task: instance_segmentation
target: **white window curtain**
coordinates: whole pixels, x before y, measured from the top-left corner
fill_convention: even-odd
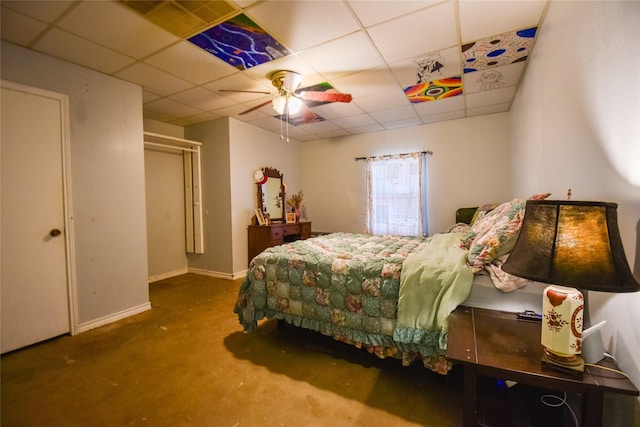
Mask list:
[[[387,156],[371,157],[366,159],[367,197],[366,222],[366,232],[373,234],[408,235],[420,236],[428,234],[426,219],[426,160],[425,153],[417,153]]]

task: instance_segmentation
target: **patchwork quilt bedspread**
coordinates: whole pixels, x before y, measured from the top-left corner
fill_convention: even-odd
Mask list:
[[[450,246],[446,241],[432,245],[432,238],[341,233],[334,233],[270,248],[252,260],[246,277],[241,286],[234,311],[245,330],[253,331],[260,319],[283,319],[296,326],[317,331],[341,341],[364,348],[380,357],[390,356],[401,359],[407,365],[419,359],[431,370],[445,374],[451,366],[444,356],[446,345],[446,315],[467,297],[473,275],[463,261],[460,269],[470,273],[439,274],[445,278],[425,278],[421,258],[432,261],[434,251],[441,252],[441,245]],[[410,254],[413,261],[414,278],[402,277],[403,266]],[[438,290],[426,292],[419,289],[426,280]],[[459,251],[459,236],[452,236],[451,247]],[[441,256],[436,256],[436,264],[447,265]],[[446,311],[445,316],[438,313],[439,307]],[[463,290],[451,291],[455,286],[461,286]],[[450,265],[457,265],[459,261],[453,260]],[[397,312],[404,306],[405,312]],[[399,317],[403,323],[398,327]],[[402,296],[402,287],[407,296]]]

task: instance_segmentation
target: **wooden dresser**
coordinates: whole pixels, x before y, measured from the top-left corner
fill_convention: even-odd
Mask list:
[[[248,228],[248,260],[249,262],[266,248],[297,240],[306,239],[311,236],[311,222],[302,221],[297,223],[276,223],[269,225],[250,225]]]

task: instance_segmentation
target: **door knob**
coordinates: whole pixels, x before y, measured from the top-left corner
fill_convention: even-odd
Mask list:
[[[56,228],[50,230],[49,235],[52,237],[56,237],[62,234],[61,230],[60,230]]]

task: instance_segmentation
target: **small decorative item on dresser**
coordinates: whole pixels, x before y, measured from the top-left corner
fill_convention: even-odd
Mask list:
[[[265,225],[266,223],[266,222],[261,210],[259,209],[255,209],[255,215],[259,226],[260,225]]]
[[[286,201],[287,205],[293,208],[293,210],[295,221],[292,222],[299,222],[300,218],[300,207],[302,203],[304,195],[301,189],[299,192],[289,197]],[[289,222],[289,214],[287,214],[287,222]]]
[[[295,223],[297,222],[295,213],[286,213],[286,223]]]

